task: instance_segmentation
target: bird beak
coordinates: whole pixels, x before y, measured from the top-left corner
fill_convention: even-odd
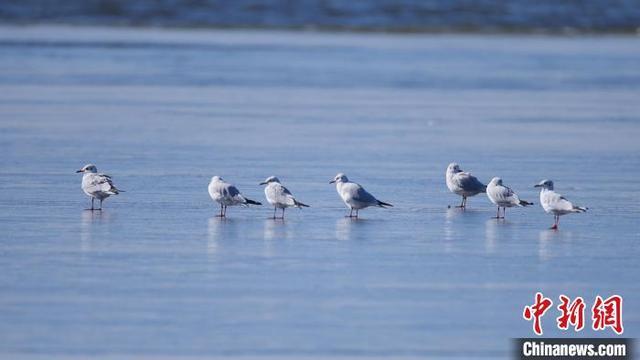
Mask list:
[[[77,170],[76,173],[81,173],[84,171],[81,169],[79,170]]]
[[[268,183],[264,182],[260,182],[262,183],[259,183],[259,185],[265,185]]]
[[[534,185],[534,188],[542,187],[542,185],[541,184],[538,184]]]
[[[328,183],[331,184],[332,184],[336,182],[336,180],[332,180]]]

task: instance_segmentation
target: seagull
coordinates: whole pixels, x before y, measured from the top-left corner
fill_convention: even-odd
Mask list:
[[[284,212],[287,207],[295,207],[299,208],[304,207],[309,207],[309,205],[300,202],[296,200],[288,189],[281,184],[279,179],[274,176],[270,176],[258,185],[267,185],[264,190],[267,201],[274,206],[274,210],[273,219],[276,219],[276,211],[278,208],[282,209],[282,219],[284,219]]]
[[[512,189],[503,185],[502,179],[498,177],[494,177],[486,187],[486,194],[490,201],[498,207],[496,219],[505,218],[506,212],[506,208],[515,206],[522,207],[534,204],[524,200],[520,200],[518,196],[514,193]],[[503,216],[500,218],[500,208],[503,208]]]
[[[462,200],[460,208],[466,208],[467,197],[474,196],[480,193],[486,192],[486,186],[479,181],[476,177],[467,172],[462,171],[457,163],[450,163],[446,171],[446,184],[450,191],[458,195],[462,196]]]
[[[255,205],[262,205],[261,203],[244,197],[234,185],[226,182],[219,176],[213,176],[208,186],[208,191],[212,199],[221,205],[219,217],[226,217],[226,208],[229,206],[242,205],[246,206],[250,204]]]
[[[102,210],[102,201],[112,195],[116,195],[124,191],[116,188],[113,184],[111,177],[105,174],[97,173],[97,167],[92,164],[87,164],[75,173],[83,173],[82,183],[81,187],[85,194],[91,197],[91,208],[86,210]],[[100,208],[96,209],[94,207],[94,200],[96,199],[100,200]]]
[[[556,230],[558,229],[559,219],[560,216],[571,213],[581,213],[586,212],[589,208],[576,206],[558,193],[554,191],[554,185],[553,181],[545,179],[533,187],[541,187],[540,198],[540,203],[546,213],[552,213],[554,216],[554,224],[550,229]]]
[[[350,209],[350,213],[348,217],[353,218],[353,217],[358,218],[358,210],[371,206],[388,207],[392,207],[393,205],[378,200],[360,185],[349,181],[346,175],[342,173],[338,173],[329,183],[336,183],[336,188],[339,195],[343,201]],[[357,210],[355,216],[353,214],[353,209]]]

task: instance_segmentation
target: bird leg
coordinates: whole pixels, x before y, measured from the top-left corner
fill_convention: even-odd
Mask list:
[[[281,217],[283,221],[284,219],[285,208],[283,206],[282,211],[282,217]]]
[[[101,198],[100,201],[100,208],[98,210],[102,211],[102,204],[103,200]]]
[[[91,197],[91,206],[90,210],[93,211],[94,209],[94,199],[95,198]]]
[[[274,210],[273,217],[271,217],[275,220],[276,218],[276,214],[277,208],[278,207],[274,206]]]
[[[223,204],[221,204],[220,213],[218,216],[221,218],[227,217],[226,216],[226,206]]]
[[[357,220],[358,217],[359,209],[356,209],[356,213],[355,217]]]
[[[497,213],[495,219],[500,219],[500,208],[498,205],[497,209]]]
[[[350,208],[350,212],[348,216],[345,216],[350,218],[354,217],[353,216],[352,212],[353,214],[353,208]]]
[[[465,208],[466,204],[466,196],[462,196],[462,200],[460,205],[455,207],[461,208]]]

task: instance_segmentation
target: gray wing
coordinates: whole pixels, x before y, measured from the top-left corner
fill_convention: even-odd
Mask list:
[[[100,192],[118,194],[118,189],[114,186],[110,176],[105,174],[97,174],[91,178],[91,182],[90,180],[88,191],[93,193],[94,192]]]
[[[365,203],[372,203],[377,204],[378,200],[371,194],[364,189],[363,187],[358,184],[357,187],[355,195],[353,197],[354,200]]]
[[[496,187],[493,193],[497,200],[501,202],[509,202],[514,204],[518,204],[519,203],[519,199],[512,189],[506,186],[496,186]]]
[[[556,193],[552,194],[556,196],[551,196],[551,204],[554,209],[559,210],[569,211],[573,209],[574,205],[568,199],[561,195]]]
[[[502,192],[504,197],[506,198],[511,197],[515,195],[514,191],[510,188],[506,186],[503,186],[504,190]]]
[[[292,196],[292,193],[285,187],[281,185],[280,184],[282,191],[283,194]]]
[[[237,187],[231,184],[225,184],[227,185],[223,187],[222,192],[225,197],[231,198],[235,198],[239,196],[244,200],[244,199],[237,188]]]
[[[289,205],[290,206],[294,206],[296,205],[296,201],[292,194],[287,188],[280,184],[278,187],[280,191],[280,193],[278,197],[278,202]]]
[[[234,185],[228,184],[227,186],[223,187],[223,195],[230,197],[233,197],[241,193],[239,191]]]
[[[465,191],[475,191],[482,192],[486,191],[486,185],[482,184],[477,178],[469,173],[465,172],[457,173],[453,180],[457,184],[459,188],[463,189]]]

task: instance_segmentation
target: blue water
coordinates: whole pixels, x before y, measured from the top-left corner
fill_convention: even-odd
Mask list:
[[[62,2],[34,0],[0,2],[0,21],[15,23],[46,23],[100,25],[138,25],[196,27],[238,27],[328,29],[420,32],[425,31],[541,32],[622,32],[635,33],[640,26],[640,2],[636,0],[592,0],[570,1],[542,0],[368,0],[350,1],[328,0],[239,0],[229,1],[207,0],[103,0],[99,1],[67,0]]]
[[[531,323],[522,320],[522,310],[539,290],[556,302],[559,294],[584,297],[589,307],[596,295],[624,295],[625,337],[640,336],[639,280],[640,138],[640,49],[634,36],[583,37],[331,34],[239,31],[189,31],[32,27],[0,29],[0,339],[0,358],[74,357],[236,357],[283,358],[414,357],[509,358],[512,337],[532,336]],[[227,220],[216,219],[217,208],[206,194],[210,176],[219,174],[237,185],[249,198],[264,199],[259,182],[274,174],[310,209],[288,210],[285,222],[270,220],[271,208],[229,208]],[[444,185],[444,170],[454,160],[486,182],[497,175],[535,207],[509,210],[505,221],[491,220],[496,210],[483,195],[471,198],[466,212],[447,207],[460,201]],[[343,218],[347,212],[328,180],[341,171],[395,208],[363,210],[358,222]],[[107,200],[103,213],[83,211],[90,203],[80,189],[80,178],[74,171],[91,161],[127,192]],[[542,211],[533,185],[543,178],[554,179],[557,190],[590,212],[563,217],[558,232],[547,230],[553,219]],[[555,309],[542,318],[545,336],[567,336],[555,329]],[[613,336],[610,330],[598,333],[586,328],[579,336]]]

